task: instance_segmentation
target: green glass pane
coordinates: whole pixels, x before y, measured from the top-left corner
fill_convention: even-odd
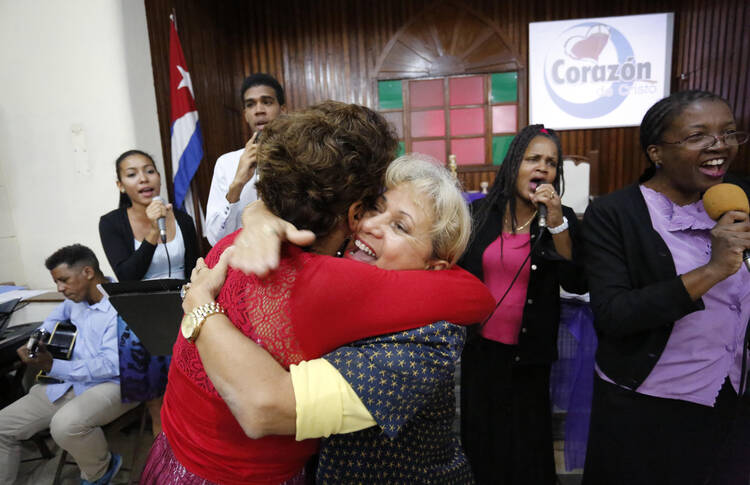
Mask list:
[[[514,137],[513,135],[507,135],[505,136],[499,136],[493,137],[492,142],[492,159],[493,165],[501,165],[504,159],[510,145]]]
[[[401,81],[397,80],[390,81],[378,81],[379,101],[379,109],[399,109],[403,108],[403,102]]]
[[[517,101],[517,84],[518,76],[516,72],[508,72],[504,73],[496,73],[491,75],[491,91],[490,102],[494,103],[507,102],[513,102]]]
[[[399,157],[403,155],[405,155],[405,143],[402,141],[398,142],[397,157]]]

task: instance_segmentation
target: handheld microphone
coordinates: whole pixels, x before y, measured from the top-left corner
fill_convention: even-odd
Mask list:
[[[750,204],[744,191],[737,185],[726,183],[722,183],[711,187],[707,190],[703,196],[703,202],[705,211],[712,219],[717,220],[725,213],[732,210],[750,213]],[[743,259],[746,269],[750,272],[750,250],[747,249],[743,251]]]
[[[538,214],[539,216],[538,223],[538,227],[541,228],[546,228],[547,226],[547,207],[543,203],[539,203],[537,207]]]
[[[159,230],[162,243],[166,243],[167,236],[166,227],[166,222],[165,217],[161,216],[163,217],[158,218],[157,223]],[[160,196],[155,196],[151,199],[153,200],[164,201]]]

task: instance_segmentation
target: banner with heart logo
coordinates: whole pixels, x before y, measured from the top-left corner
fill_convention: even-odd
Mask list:
[[[669,94],[673,35],[673,13],[530,23],[529,28],[529,69],[530,123],[541,123],[556,129],[570,129],[638,126],[648,108],[658,100]]]

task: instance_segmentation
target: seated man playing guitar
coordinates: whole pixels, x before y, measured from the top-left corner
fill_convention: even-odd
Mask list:
[[[32,387],[27,395],[0,410],[0,483],[13,483],[17,474],[20,457],[20,441],[28,438],[48,427],[55,442],[75,459],[81,471],[82,483],[108,484],[120,468],[122,461],[120,456],[109,452],[104,434],[100,427],[112,421],[138,403],[121,403],[117,343],[117,313],[108,300],[98,289],[97,284],[109,282],[101,272],[96,256],[89,248],[76,244],[61,248],[44,261],[58,289],[66,298],[45,320],[40,329],[52,334],[59,322],[67,320],[76,327],[76,339],[71,339],[73,347],[69,360],[55,358],[41,341],[37,349],[29,349],[26,344],[16,350],[23,363],[42,372],[49,379]]]

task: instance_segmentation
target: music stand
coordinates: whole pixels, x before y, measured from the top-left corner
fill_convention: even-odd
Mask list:
[[[131,329],[135,332],[145,349],[153,356],[172,354],[172,348],[177,336],[183,315],[179,290],[185,280],[173,279],[162,279],[132,282],[100,284],[100,288],[109,298],[110,302]]]

